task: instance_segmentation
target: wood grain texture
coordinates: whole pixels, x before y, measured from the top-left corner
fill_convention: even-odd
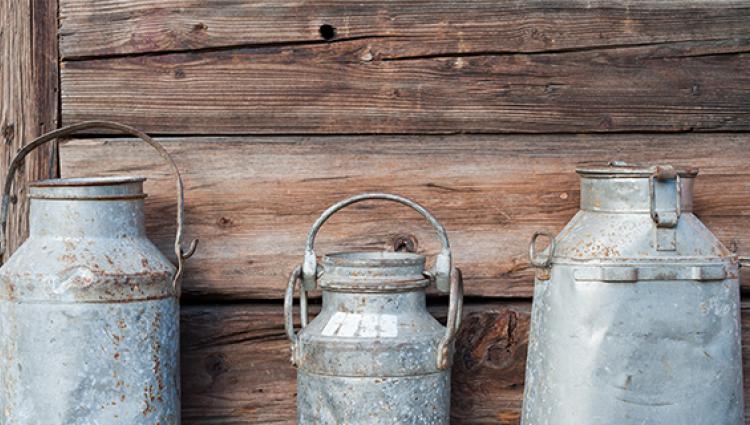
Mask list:
[[[493,54],[377,59],[372,52],[377,41],[359,39],[341,43],[275,47],[66,62],[62,69],[62,120],[67,124],[89,119],[104,119],[124,122],[157,134],[369,134],[546,133],[730,131],[750,131],[750,52],[750,37],[725,41],[691,42],[641,47],[534,54]]]
[[[750,5],[745,1],[671,1],[641,0],[615,3],[601,0],[531,0],[520,2],[456,0],[361,1],[335,0],[300,1],[280,0],[269,2],[223,0],[62,0],[60,6],[60,41],[62,57],[69,59],[201,49],[224,48],[284,43],[312,43],[322,41],[319,27],[327,23],[336,29],[335,40],[365,38],[375,41],[373,56],[426,55],[489,52],[536,52],[642,44],[728,39],[749,35]]]
[[[234,306],[191,306],[183,309],[182,361],[183,379],[183,424],[191,425],[294,424],[295,418],[296,370],[289,363],[289,343],[284,332],[281,305],[240,305]],[[452,385],[452,424],[517,424],[521,405],[529,319],[528,304],[485,304],[467,305],[464,317],[464,326],[458,337]],[[434,306],[430,311],[444,321],[447,308]]]
[[[183,345],[182,354],[184,399],[183,422],[187,425],[292,424],[295,420],[295,370],[289,364],[289,346],[283,330],[281,306],[267,305],[239,306],[192,306],[183,309]],[[492,424],[517,425],[520,419],[529,323],[529,305],[517,304],[484,303],[467,305],[454,359],[452,410],[452,424]],[[743,305],[743,336],[745,391],[750,391],[750,303]],[[432,313],[444,318],[445,308],[433,308]],[[748,408],[746,423],[750,425],[750,408]]]
[[[0,181],[5,181],[8,166],[18,150],[37,136],[57,127],[58,86],[57,39],[57,0],[15,0],[0,2],[0,132],[3,142],[0,146]],[[38,149],[34,154],[30,155],[15,180],[14,200],[25,193],[25,182],[55,176],[56,169],[55,149],[53,145]],[[7,234],[8,244],[7,256],[11,253],[25,240],[28,228],[26,203],[19,205],[11,204]]]
[[[695,212],[725,244],[740,254],[750,254],[750,173],[746,134],[685,135],[418,136],[186,138],[160,138],[179,166],[186,181],[186,238],[201,237],[200,249],[187,264],[184,287],[186,297],[206,299],[282,299],[288,272],[302,260],[305,237],[312,223],[325,208],[347,196],[368,191],[387,191],[409,196],[427,206],[446,226],[455,254],[455,261],[464,271],[468,296],[531,296],[532,275],[527,260],[528,240],[533,232],[542,228],[557,233],[578,209],[578,178],[574,171],[576,165],[620,158],[632,162],[662,162],[700,166],[702,172],[696,183]],[[149,176],[147,208],[150,235],[166,253],[171,251],[174,216],[173,183],[166,167],[145,146],[121,139],[78,139],[61,146],[61,167],[63,176],[87,176],[105,174],[143,174]],[[344,249],[390,249],[399,238],[415,238],[420,251],[433,255],[439,248],[430,227],[417,214],[402,207],[369,202],[344,211],[323,228],[316,246],[318,254]]]

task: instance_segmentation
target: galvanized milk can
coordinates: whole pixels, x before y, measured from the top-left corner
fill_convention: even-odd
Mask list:
[[[460,271],[451,267],[451,253],[445,229],[424,207],[406,198],[388,194],[361,194],[333,205],[315,222],[307,237],[304,263],[291,274],[285,298],[285,320],[287,333],[292,343],[292,362],[298,366],[298,424],[363,425],[390,424],[420,425],[449,423],[450,391],[450,368],[455,335],[460,326],[463,293]],[[425,272],[425,257],[414,253],[394,252],[352,252],[327,254],[321,266],[317,264],[313,246],[318,229],[337,211],[349,205],[371,199],[391,200],[413,208],[428,220],[436,230],[442,246],[433,270]],[[443,327],[426,310],[426,289],[433,281],[440,290],[451,292],[447,327]],[[315,288],[319,279],[322,292],[322,311],[308,325],[306,292]],[[292,314],[293,296],[297,282],[301,283],[300,294],[302,331],[295,333]]]
[[[14,174],[32,150],[48,141],[86,129],[109,129],[138,137],[153,147],[168,162],[177,179],[177,234],[174,246],[178,263],[176,269],[146,237],[144,228],[143,177],[125,177],[56,179],[33,182],[30,188],[29,238],[0,269],[0,423],[7,425],[174,425],[180,424],[179,357],[179,283],[184,260],[194,252],[195,240],[186,253],[181,248],[183,221],[183,186],[178,169],[163,147],[142,132],[120,124],[105,122],[86,122],[48,133],[22,149],[10,165],[2,199],[0,251],[4,252],[9,196]]]
[[[740,333],[740,302],[737,260],[693,214],[693,183],[698,171],[667,166],[632,166],[617,161],[607,166],[578,168],[581,179],[581,210],[543,252],[536,254],[535,240],[544,233],[535,234],[531,246],[531,262],[537,269],[530,335],[522,425],[744,425]]]

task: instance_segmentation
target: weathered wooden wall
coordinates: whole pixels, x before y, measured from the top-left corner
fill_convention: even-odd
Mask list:
[[[372,190],[397,192],[424,202],[446,225],[467,280],[468,303],[454,370],[453,422],[457,424],[518,424],[521,399],[532,280],[525,252],[530,234],[539,228],[558,231],[577,209],[578,187],[575,165],[616,159],[698,165],[703,171],[696,185],[696,213],[731,249],[750,255],[750,148],[750,0],[626,0],[483,1],[471,0],[348,1],[344,0],[254,2],[245,0],[59,0],[59,34],[43,32],[42,40],[59,35],[59,44],[37,57],[59,59],[60,102],[34,106],[34,111],[52,111],[66,124],[86,119],[116,119],[154,132],[174,156],[186,177],[187,236],[202,238],[199,252],[187,265],[183,333],[184,418],[187,425],[293,423],[294,377],[283,332],[280,301],[287,271],[300,260],[306,228],[327,205],[347,195]],[[150,234],[168,252],[172,230],[173,198],[166,168],[145,148],[128,139],[97,133],[63,143],[59,153],[63,176],[135,173],[149,175],[147,207]],[[391,248],[397,239],[414,239],[421,252],[434,253],[437,244],[417,215],[396,207],[365,204],[340,215],[322,230],[319,252],[337,248]],[[745,343],[750,343],[750,303],[744,306]],[[431,311],[443,317],[445,299],[433,297]],[[38,86],[57,85],[56,70],[40,70],[50,78]]]

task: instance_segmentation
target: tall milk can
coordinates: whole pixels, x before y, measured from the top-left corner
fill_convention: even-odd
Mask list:
[[[346,424],[369,425],[402,424],[406,425],[449,424],[450,392],[450,369],[455,337],[460,325],[463,293],[460,271],[452,267],[449,242],[444,228],[424,207],[406,198],[388,194],[362,194],[337,203],[324,212],[314,224],[307,237],[304,263],[292,272],[285,297],[285,320],[287,333],[292,342],[292,362],[298,367],[297,418],[300,425]],[[350,252],[327,254],[319,266],[313,248],[314,240],[319,229],[332,214],[349,205],[371,199],[394,201],[415,209],[434,226],[443,247],[432,270],[425,271],[425,257],[414,253],[394,252]],[[450,292],[447,328],[443,326],[428,313],[426,306],[426,288],[434,282],[440,291]],[[320,314],[308,324],[307,311],[307,291],[315,289],[319,280],[322,291],[322,308]],[[303,328],[296,334],[291,313],[296,284],[300,283],[301,322]]]
[[[153,147],[169,164],[177,179],[177,235],[174,246],[178,263],[176,268],[147,238],[144,230],[143,177],[125,177],[54,179],[31,183],[29,191],[29,216],[30,236],[0,269],[0,424],[9,425],[174,425],[180,424],[179,357],[179,283],[184,260],[193,253],[195,242],[186,253],[181,249],[183,210],[182,182],[177,167],[164,149],[147,135],[133,128],[111,122],[86,122],[48,133],[23,148],[10,165],[3,196],[0,240],[4,248],[9,196],[14,174],[32,150],[48,141],[86,129],[110,129],[140,138]]]
[[[635,166],[616,161],[606,166],[578,168],[581,179],[581,209],[556,238],[552,238],[548,248],[538,254],[535,240],[545,233],[537,233],[531,242],[531,263],[537,268],[530,335],[522,425],[744,425],[741,358],[740,301],[737,260],[693,214],[693,184],[698,171],[667,166]]]

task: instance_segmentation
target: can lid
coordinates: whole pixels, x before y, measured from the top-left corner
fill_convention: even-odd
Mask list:
[[[383,252],[348,252],[327,254],[324,258],[320,284],[321,288],[332,290],[351,290],[367,292],[385,292],[410,290],[427,287],[431,281],[424,275],[425,265],[425,256],[413,253],[394,252],[381,251]]]
[[[108,176],[104,177],[92,177],[70,178],[63,178],[47,179],[35,181],[29,184],[30,187],[60,187],[83,186],[96,186],[115,185],[140,182],[144,182],[147,178],[138,176]]]
[[[652,164],[628,163],[623,161],[615,160],[605,164],[580,166],[576,168],[576,172],[584,177],[603,178],[628,177],[650,177],[658,167],[666,166],[668,164]],[[699,168],[686,166],[674,166],[674,171],[681,177],[691,178],[697,176]]]
[[[30,183],[29,197],[33,199],[104,200],[133,199],[144,198],[143,187],[144,177],[122,176],[104,177],[66,178],[41,180]]]

